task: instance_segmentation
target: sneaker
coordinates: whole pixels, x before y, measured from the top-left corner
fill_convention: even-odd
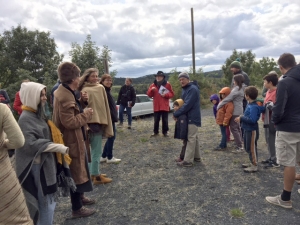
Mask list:
[[[176,162],[182,162],[184,160],[182,159],[179,157],[180,158],[176,158],[175,161]]]
[[[242,168],[247,168],[252,166],[252,163],[244,163],[243,165],[242,163]]]
[[[236,149],[231,152],[233,153],[243,153],[244,151],[245,150],[241,147],[240,147],[236,148]]]
[[[80,209],[76,211],[72,211],[72,218],[76,218],[87,217],[95,213],[96,211],[96,210],[91,208],[81,207]]]
[[[155,133],[151,134],[151,138],[152,137],[158,136],[158,133]]]
[[[291,200],[287,201],[283,201],[281,198],[281,195],[279,195],[274,197],[268,196],[266,197],[266,201],[272,204],[280,206],[284,208],[292,208],[292,202]]]
[[[90,205],[95,204],[95,200],[94,200],[83,195],[82,197],[81,195],[82,204],[85,205]]]
[[[100,163],[105,162],[107,162],[107,158],[105,157],[106,158],[101,157],[100,159]]]
[[[260,162],[263,164],[269,164],[271,160],[270,159],[267,159]]]
[[[258,167],[254,165],[251,164],[251,166],[244,169],[244,172],[249,173],[253,173],[258,171]]]
[[[131,125],[128,125],[128,129],[131,129]]]
[[[118,159],[114,157],[111,159],[107,159],[107,161],[105,162],[110,163],[117,163],[121,162],[121,159]]]
[[[201,162],[201,158],[194,158],[194,161],[197,162]]]
[[[227,149],[228,148],[223,148],[219,146],[218,146],[212,150],[217,151],[223,151]]]
[[[123,123],[118,123],[117,125],[118,127],[122,127],[123,125]]]
[[[166,133],[162,135],[164,135],[164,137],[169,137],[169,135],[170,134]]]
[[[180,162],[177,163],[178,166],[187,167],[192,167],[193,165],[193,163],[184,161]]]
[[[265,169],[270,168],[276,168],[280,167],[280,165],[273,161],[270,161],[269,164],[268,164],[265,166],[264,167]]]
[[[91,177],[94,185],[102,184],[106,184],[112,182],[112,179],[111,179],[100,174],[101,175],[96,176],[92,175]]]

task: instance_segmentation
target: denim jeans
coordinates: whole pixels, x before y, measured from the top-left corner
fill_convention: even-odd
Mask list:
[[[128,105],[124,106],[125,105],[121,104],[119,106],[119,117],[120,123],[123,123],[124,119],[123,116],[125,107],[126,109],[128,120],[128,125],[131,126],[132,122],[132,118],[131,111],[132,107],[128,107]]]
[[[43,192],[40,179],[40,171],[41,167],[40,164],[33,164],[31,171],[34,178],[34,182],[38,192],[38,200],[39,214],[39,218],[37,224],[38,225],[52,225],[53,223],[54,210],[56,205],[56,203],[54,200],[54,196],[55,195],[51,194],[44,195]]]
[[[112,124],[113,128],[114,136],[108,138],[103,149],[102,157],[105,158],[107,157],[109,160],[112,159],[113,155],[112,150],[113,152],[114,139],[115,141],[116,135],[116,129],[114,121]]]
[[[90,135],[91,153],[91,163],[88,163],[89,169],[91,175],[99,175],[100,173],[100,157],[102,153],[102,134],[92,133]]]
[[[221,142],[219,146],[222,148],[226,148],[227,146],[227,139],[226,130],[226,126],[220,125],[221,135],[222,135]]]

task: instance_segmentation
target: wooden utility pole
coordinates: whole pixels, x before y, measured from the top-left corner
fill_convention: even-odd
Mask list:
[[[192,38],[192,51],[193,67],[193,75],[195,76],[196,71],[195,64],[195,51],[194,36],[194,25],[193,12],[193,8],[191,8],[191,22]]]
[[[108,61],[105,57],[105,59],[103,59],[103,62],[105,74],[109,74],[109,66]]]

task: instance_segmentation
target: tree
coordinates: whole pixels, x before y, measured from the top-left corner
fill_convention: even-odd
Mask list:
[[[0,37],[0,72],[1,76],[0,81],[4,87],[16,82],[20,80],[20,77],[16,76],[17,70],[22,69],[28,71],[33,78],[38,79],[43,79],[45,73],[49,73],[53,79],[57,79],[57,67],[64,57],[56,51],[55,40],[50,37],[50,32],[30,31],[25,27],[18,25],[15,29],[13,26],[11,30],[6,30]]]
[[[225,76],[227,83],[230,84],[233,76],[232,72],[230,70],[230,64],[238,58],[239,58],[242,65],[242,70],[246,72],[248,74],[250,74],[253,62],[255,62],[255,54],[250,50],[246,51],[248,52],[243,52],[241,51],[239,52],[235,49],[234,49],[231,56],[230,57],[226,59],[225,63],[222,67],[223,72]]]
[[[111,55],[111,50],[107,47],[109,46],[104,45],[102,49],[99,48],[96,44],[96,43],[91,40],[91,35],[87,35],[87,37],[82,46],[74,41],[71,45],[71,50],[69,53],[70,56],[72,61],[73,62],[80,68],[82,72],[89,68],[96,68],[100,71],[99,72],[100,75],[104,73],[105,72],[104,67],[104,59],[107,59],[109,67],[111,67],[112,62]],[[115,77],[117,73],[115,69],[114,71],[110,72],[111,77]]]

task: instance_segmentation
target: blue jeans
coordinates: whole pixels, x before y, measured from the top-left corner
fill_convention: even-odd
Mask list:
[[[227,146],[227,141],[226,130],[226,126],[220,125],[221,135],[222,135],[221,142],[219,146],[222,148],[226,148]]]
[[[124,106],[125,105],[121,104],[119,106],[119,117],[120,123],[123,123],[124,119],[123,118],[124,109],[126,108],[127,115],[128,119],[128,125],[131,126],[132,122],[132,118],[131,111],[132,107],[128,107],[128,105]]]
[[[107,157],[109,160],[112,159],[113,155],[112,153],[113,149],[114,141],[116,137],[116,129],[114,121],[112,124],[113,128],[114,136],[108,138],[103,149],[102,157],[105,158]]]
[[[40,179],[40,171],[41,167],[40,164],[33,164],[31,171],[32,174],[34,178],[34,182],[38,192],[37,194],[38,196],[39,218],[37,224],[38,225],[52,225],[53,223],[54,210],[56,205],[56,203],[54,200],[54,196],[55,195],[51,194],[44,195],[43,192]]]

